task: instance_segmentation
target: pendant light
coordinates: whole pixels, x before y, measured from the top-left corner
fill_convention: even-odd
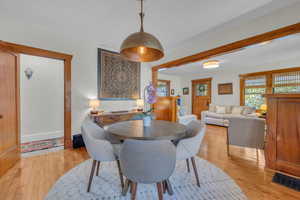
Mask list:
[[[155,61],[160,59],[164,56],[164,52],[163,48],[161,44],[157,38],[151,34],[144,32],[143,21],[144,17],[143,6],[143,0],[139,0],[141,1],[141,11],[139,15],[140,15],[141,24],[140,31],[132,34],[127,37],[123,42],[120,49],[120,54],[125,58],[132,61],[139,62],[150,62]]]

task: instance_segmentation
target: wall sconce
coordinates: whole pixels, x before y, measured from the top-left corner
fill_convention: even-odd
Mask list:
[[[28,69],[27,67],[24,71],[25,75],[26,76],[28,80],[30,80],[33,74],[33,70],[32,69],[28,67]]]

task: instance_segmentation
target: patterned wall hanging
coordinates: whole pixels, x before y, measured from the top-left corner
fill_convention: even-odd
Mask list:
[[[134,100],[140,98],[140,62],[133,62],[122,58],[119,53],[109,51],[102,49],[98,49],[98,95],[99,99],[104,100]]]

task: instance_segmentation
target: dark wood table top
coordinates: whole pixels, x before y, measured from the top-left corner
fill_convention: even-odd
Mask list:
[[[152,140],[175,140],[185,138],[187,135],[187,129],[184,125],[177,123],[167,121],[157,120],[152,120],[151,125],[152,126],[146,127],[143,126],[143,120],[135,120],[131,121],[128,121],[120,122],[110,125],[107,129],[108,132],[119,139],[123,140],[126,139]]]

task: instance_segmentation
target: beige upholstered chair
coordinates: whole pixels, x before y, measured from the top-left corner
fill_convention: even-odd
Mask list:
[[[229,145],[234,145],[244,147],[255,148],[257,151],[257,157],[258,155],[258,149],[263,149],[264,147],[265,129],[265,120],[260,118],[254,118],[244,117],[242,118],[238,117],[234,118],[234,117],[229,119],[229,125],[227,135],[227,150],[228,156],[230,155],[229,150]]]

